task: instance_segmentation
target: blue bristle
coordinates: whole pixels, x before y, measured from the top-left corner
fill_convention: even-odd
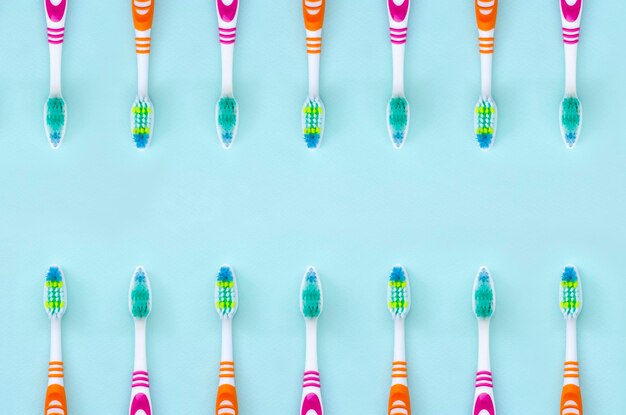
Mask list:
[[[318,134],[305,134],[304,137],[308,149],[314,149],[318,147],[320,140],[320,135]]]
[[[62,277],[61,272],[59,268],[55,266],[51,267],[50,267],[46,276],[46,281],[55,282],[57,282],[62,281]]]
[[[146,148],[147,145],[149,140],[149,134],[133,134],[133,138],[136,146],[137,148],[142,149]]]
[[[225,282],[229,282],[233,281],[233,275],[230,267],[226,266],[222,266],[219,271],[217,278],[218,281]]]

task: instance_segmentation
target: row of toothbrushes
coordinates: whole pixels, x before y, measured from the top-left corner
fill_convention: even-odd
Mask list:
[[[302,109],[302,134],[308,149],[317,149],[321,144],[324,129],[325,109],[320,96],[320,62],[325,4],[325,0],[302,0],[308,60],[309,92]],[[474,0],[481,60],[481,93],[475,108],[474,119],[475,137],[481,149],[488,150],[493,146],[497,127],[497,108],[492,96],[492,64],[498,0]],[[131,0],[135,32],[138,70],[138,93],[131,110],[131,129],[135,146],[140,150],[146,150],[150,144],[154,127],[154,108],[148,96],[148,81],[151,34],[154,6],[154,0]],[[410,0],[387,0],[392,49],[393,77],[392,96],[387,105],[387,127],[392,144],[397,149],[401,148],[407,138],[410,118],[410,108],[404,92],[404,58],[408,27]],[[229,148],[235,139],[239,120],[238,104],[233,95],[233,57],[239,0],[216,0],[218,27],[222,59],[222,93],[215,110],[216,123],[218,135],[224,148]],[[560,0],[560,4],[565,48],[566,84],[565,96],[561,104],[559,113],[561,134],[567,147],[572,149],[578,141],[582,124],[582,106],[576,94],[576,59],[583,0]],[[67,0],[60,0],[56,5],[50,0],[45,0],[50,50],[50,96],[45,106],[44,113],[46,134],[52,147],[59,148],[66,128],[67,108],[61,94],[61,57]]]
[[[410,397],[407,379],[407,366],[405,348],[405,320],[410,308],[411,295],[408,275],[402,266],[393,266],[389,278],[387,296],[388,307],[394,321],[394,348],[392,368],[392,383],[387,410],[389,415],[410,415]],[[217,274],[215,288],[215,307],[222,321],[222,347],[216,407],[216,415],[238,415],[232,339],[233,326],[232,322],[238,306],[238,294],[235,273],[229,265],[223,265]],[[300,308],[305,320],[306,336],[306,353],[300,414],[308,415],[323,415],[320,378],[317,359],[317,320],[322,311],[323,299],[321,281],[314,267],[309,267],[306,271],[300,288]],[[473,413],[477,415],[495,415],[495,404],[489,352],[490,321],[495,309],[495,290],[492,276],[486,267],[480,267],[474,281],[472,307],[478,321],[478,362]],[[143,267],[138,267],[132,276],[129,295],[129,306],[135,325],[135,359],[131,393],[130,415],[152,414],[146,354],[146,322],[151,310],[152,295],[147,275]],[[560,307],[566,321],[566,356],[563,389],[561,399],[561,415],[570,414],[583,415],[580,389],[576,345],[576,321],[582,307],[582,293],[579,274],[574,266],[568,264],[561,275],[560,292]],[[65,279],[59,266],[53,265],[49,269],[45,279],[44,304],[51,321],[51,353],[49,371],[49,383],[45,403],[45,414],[55,413],[68,415],[63,380],[63,365],[61,351],[61,319],[66,309],[67,299]]]

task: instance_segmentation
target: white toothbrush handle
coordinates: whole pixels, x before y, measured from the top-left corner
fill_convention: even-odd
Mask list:
[[[492,65],[494,46],[494,39],[497,15],[498,4],[498,0],[475,0],[475,12],[478,29],[479,45],[479,49],[481,57],[481,95],[484,97],[491,97],[492,69]]]
[[[61,319],[57,318],[52,318],[51,323],[51,336],[50,359],[48,373],[48,384],[44,407],[44,415],[67,415],[67,405],[64,384],[64,371],[62,357],[61,324]]]
[[[320,375],[318,371],[317,356],[317,344],[316,321],[306,319],[306,358],[305,369],[303,379],[303,388],[300,409],[300,415],[323,415],[323,408],[321,394],[321,390]]]
[[[389,19],[390,31],[390,38],[392,46],[393,78],[393,90],[392,92],[394,96],[404,96],[404,71],[405,45],[407,37],[408,25],[410,6],[410,0],[387,0],[387,7]]]
[[[476,375],[475,392],[472,415],[494,415],[496,414],[492,375],[490,365],[489,336],[489,320],[479,319],[478,323],[479,331],[479,343],[478,367]]]
[[[216,415],[238,415],[238,402],[235,384],[235,372],[233,355],[232,334],[232,319],[226,318],[222,320],[222,348],[219,377],[219,384],[216,401]]]
[[[65,23],[67,7],[67,0],[44,0],[44,5],[46,14],[47,28],[47,32],[50,55],[50,95],[61,95],[61,75],[62,47],[64,39]]]
[[[148,93],[149,58],[151,43],[151,30],[153,21],[154,7],[154,0],[131,0],[133,18],[135,31],[137,60],[138,68],[138,94],[140,98],[148,98]]]
[[[573,317],[566,320],[566,360],[564,366],[564,379],[560,407],[560,415],[583,415],[582,397],[579,380],[579,366],[577,356],[576,321]]]
[[[576,95],[576,72],[577,50],[579,38],[581,20],[582,12],[583,0],[559,0],[561,13],[563,40],[565,51],[566,81],[566,95]]]
[[[319,97],[319,83],[320,61],[322,42],[322,29],[324,20],[325,8],[325,0],[302,0],[304,21],[306,32],[306,42],[308,58],[309,78],[309,96]]]
[[[392,364],[392,385],[390,391],[388,405],[388,415],[411,415],[410,397],[407,380],[408,376],[405,352],[404,318],[399,318],[394,321],[394,360]]]
[[[135,320],[135,358],[134,369],[132,377],[131,396],[129,411],[129,415],[135,415],[139,413],[142,415],[152,415],[152,407],[150,395],[150,390],[149,377],[147,369],[146,346],[146,319],[141,320]]]
[[[236,32],[238,12],[239,0],[216,0],[216,4],[218,23],[219,38],[221,45],[222,75],[222,95],[233,95],[233,64],[234,46],[236,39]]]

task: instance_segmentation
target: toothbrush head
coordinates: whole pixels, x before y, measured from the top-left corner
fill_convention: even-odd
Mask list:
[[[495,309],[495,291],[493,281],[488,269],[485,267],[481,267],[476,275],[473,290],[473,307],[475,314],[478,319],[489,320],[492,316]]]
[[[154,120],[154,108],[149,98],[147,96],[144,98],[137,97],[134,102],[131,111],[131,129],[134,143],[138,150],[143,151],[148,148],[152,137]]]
[[[44,122],[47,138],[52,148],[55,149],[59,148],[64,137],[66,127],[67,109],[64,99],[60,96],[52,96],[48,98],[44,107]]]
[[[565,318],[577,318],[582,308],[582,292],[579,275],[577,269],[572,265],[567,265],[564,269],[561,277],[560,292],[560,308]]]
[[[390,99],[387,108],[387,125],[390,138],[393,145],[396,149],[400,149],[403,145],[406,139],[408,132],[410,114],[410,110],[408,102],[404,96],[395,96]]]
[[[394,319],[398,319],[405,318],[409,311],[410,307],[410,289],[408,277],[406,271],[402,266],[396,265],[393,268],[390,274],[387,294],[388,308]]]
[[[58,265],[51,265],[45,278],[44,293],[44,306],[47,313],[50,318],[56,318],[61,319],[66,309],[67,301],[67,295],[64,277],[62,270]]]
[[[238,115],[238,104],[234,97],[230,96],[222,96],[216,105],[216,123],[218,135],[223,147],[226,149],[230,148],[235,138],[237,132],[239,119]]]
[[[306,272],[302,281],[300,296],[300,305],[301,311],[305,319],[314,320],[318,318],[322,311],[323,303],[322,289],[320,280],[314,267],[309,267]]]
[[[237,311],[238,303],[238,294],[235,276],[233,269],[228,265],[223,265],[220,269],[216,278],[215,293],[215,303],[217,311],[221,319],[232,319]]]
[[[580,135],[582,124],[582,106],[579,100],[576,96],[566,96],[563,100],[560,107],[560,130],[565,144],[568,149],[572,149],[576,144]]]
[[[475,109],[474,118],[475,136],[480,148],[485,151],[490,149],[493,145],[495,138],[497,123],[497,107],[492,97],[480,97],[477,102]]]
[[[146,319],[151,312],[152,298],[149,280],[144,268],[140,266],[136,268],[131,280],[129,295],[129,308],[132,315],[135,319]]]
[[[305,102],[302,109],[302,122],[303,136],[308,149],[314,150],[320,147],[324,128],[325,116],[325,110],[324,105],[319,97],[308,97]]]

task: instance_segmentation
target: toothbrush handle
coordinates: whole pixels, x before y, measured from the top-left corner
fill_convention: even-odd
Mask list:
[[[472,415],[480,415],[482,411],[486,411],[490,415],[496,415],[494,400],[492,375],[490,371],[478,371],[476,375],[475,395]]]
[[[64,415],[67,415],[67,407],[65,389],[63,385],[63,380],[64,376],[63,371],[63,362],[59,361],[50,361],[49,364],[49,375],[48,373],[49,382],[46,393],[44,410],[44,414],[53,413]]]
[[[325,10],[325,0],[302,0],[304,20],[306,30],[313,32],[318,31],[322,29],[323,25]]]
[[[410,415],[411,413],[409,388],[406,386],[407,374],[406,361],[394,361],[392,365],[392,384],[389,397],[388,406],[388,415]]]
[[[154,7],[154,0],[131,0],[133,18],[135,30],[140,31],[146,31],[151,30],[153,21]]]
[[[305,371],[303,379],[303,392],[301,402],[301,406],[300,415],[323,415],[323,410],[321,396],[321,388],[319,372],[311,370],[312,371]]]
[[[62,44],[64,39],[65,20],[67,8],[67,0],[44,0],[47,24],[47,32],[49,44],[54,45]]]
[[[406,42],[408,25],[408,21],[410,5],[410,0],[387,0],[387,6],[389,18],[391,43],[395,45],[400,44],[405,44]]]
[[[220,371],[219,375],[220,383],[217,393],[216,406],[216,415],[238,415],[238,405],[236,389],[234,384],[235,380],[234,365],[234,361],[222,361],[220,364]]]
[[[583,411],[581,391],[578,382],[579,375],[578,368],[578,362],[574,361],[565,362],[564,377],[565,381],[562,391],[560,406],[560,414],[563,415],[570,413],[576,412],[580,415],[583,415]]]
[[[149,385],[149,377],[147,371],[135,371],[133,374],[132,379],[131,400],[129,412],[130,415],[134,415],[141,411],[146,415],[152,415],[151,403]]]
[[[474,0],[475,6],[475,13],[479,31],[490,31],[495,29],[496,23],[498,0]]]
[[[221,44],[224,45],[234,44],[236,37],[236,28],[238,12],[239,0],[216,0],[217,13],[218,19],[219,39]]]
[[[583,0],[560,0],[560,6],[562,22],[563,40],[566,45],[571,44],[577,44],[579,39],[581,17],[582,11]]]

